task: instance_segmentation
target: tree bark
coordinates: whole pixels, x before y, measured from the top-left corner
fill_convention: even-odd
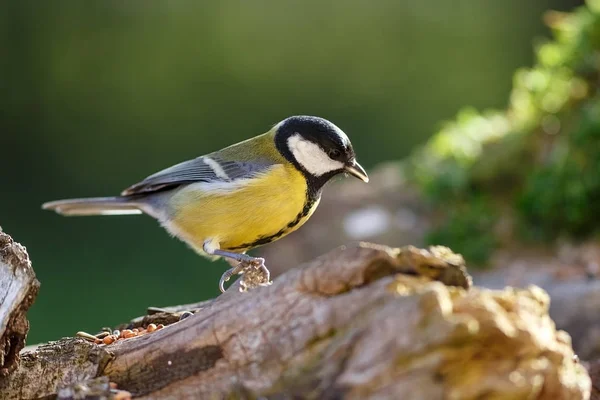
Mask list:
[[[399,249],[363,243],[349,248],[342,247],[283,274],[272,285],[240,293],[236,282],[226,293],[211,301],[162,312],[152,318],[163,318],[187,308],[197,309],[195,314],[149,334],[121,340],[109,345],[98,345],[79,338],[65,339],[24,351],[18,368],[0,381],[1,399],[8,399],[63,398],[110,395],[108,380],[140,399],[304,398],[323,399],[476,399],[480,398],[541,399],[589,399],[591,383],[585,368],[576,362],[567,333],[556,330],[548,314],[549,300],[544,291],[536,287],[492,291],[472,287],[461,257],[442,247],[425,250],[409,247]],[[136,319],[133,324],[148,324],[147,320]]]
[[[36,278],[25,248],[19,244],[14,242],[10,236],[0,230],[0,378],[7,375],[16,368],[19,357],[19,353],[25,345],[25,339],[29,329],[29,323],[26,317],[26,313],[37,295],[39,288],[39,283]]]
[[[276,246],[264,246],[259,249],[259,255],[267,259],[273,278],[301,263],[311,259],[342,243],[354,240],[367,240],[394,246],[410,244],[420,246],[425,245],[425,235],[437,222],[439,211],[428,207],[423,195],[403,179],[401,163],[392,162],[369,171],[370,181],[368,186],[354,180],[344,180],[335,183],[335,190],[326,190],[314,215],[300,230],[278,241]],[[583,242],[561,241],[535,245],[529,242],[523,243],[513,231],[515,225],[510,218],[504,218],[500,228],[502,245],[492,256],[486,269],[471,265],[471,272],[475,281],[482,287],[501,289],[507,286],[524,287],[534,284],[543,288],[552,298],[550,315],[560,329],[567,331],[573,339],[573,346],[579,356],[586,360],[600,359],[600,319],[597,314],[600,307],[600,239],[591,237]]]

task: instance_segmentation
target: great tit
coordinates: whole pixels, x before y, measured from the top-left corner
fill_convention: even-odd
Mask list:
[[[242,273],[245,266],[253,265],[261,269],[269,283],[269,273],[264,264],[264,259],[245,255],[248,250],[270,243],[287,235],[302,226],[314,212],[319,202],[323,186],[333,177],[342,173],[347,173],[365,182],[369,180],[366,172],[356,160],[355,153],[347,135],[330,121],[315,116],[292,116],[280,122],[267,132],[218,151],[183,162],[154,174],[124,190],[120,196],[61,200],[45,203],[42,207],[66,216],[147,214],[157,219],[166,230],[189,245],[200,254],[212,258],[225,257],[239,264],[224,273],[219,285],[223,292],[223,283],[236,273]]]

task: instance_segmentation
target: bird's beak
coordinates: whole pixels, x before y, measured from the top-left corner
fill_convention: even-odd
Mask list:
[[[344,169],[348,173],[364,182],[369,182],[369,178],[366,172],[362,166],[355,160],[353,160],[347,164]]]

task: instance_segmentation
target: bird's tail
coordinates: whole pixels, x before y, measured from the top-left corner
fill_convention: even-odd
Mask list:
[[[62,215],[69,216],[113,215],[126,215],[141,214],[142,212],[140,203],[126,197],[99,197],[97,198],[87,198],[60,200],[44,203],[41,207],[46,210],[52,210]]]

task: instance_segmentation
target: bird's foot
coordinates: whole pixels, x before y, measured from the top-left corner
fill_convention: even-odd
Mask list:
[[[240,281],[240,292],[244,292],[251,289],[261,286],[266,286],[271,284],[270,273],[266,267],[264,258],[250,257],[246,260],[243,260],[236,266],[226,271],[222,276],[219,283],[220,292],[225,292],[224,285],[233,275],[243,275]]]
[[[272,282],[270,279],[270,272],[266,267],[264,258],[256,258],[250,262],[246,268],[244,268],[243,275],[240,281],[240,292],[244,292],[251,289],[261,286],[269,286]]]
[[[226,282],[230,280],[230,278],[234,275],[240,274],[243,272],[243,268],[241,268],[243,263],[241,261],[238,265],[227,270],[221,277],[219,283],[219,288],[222,293],[226,292],[224,286]]]

